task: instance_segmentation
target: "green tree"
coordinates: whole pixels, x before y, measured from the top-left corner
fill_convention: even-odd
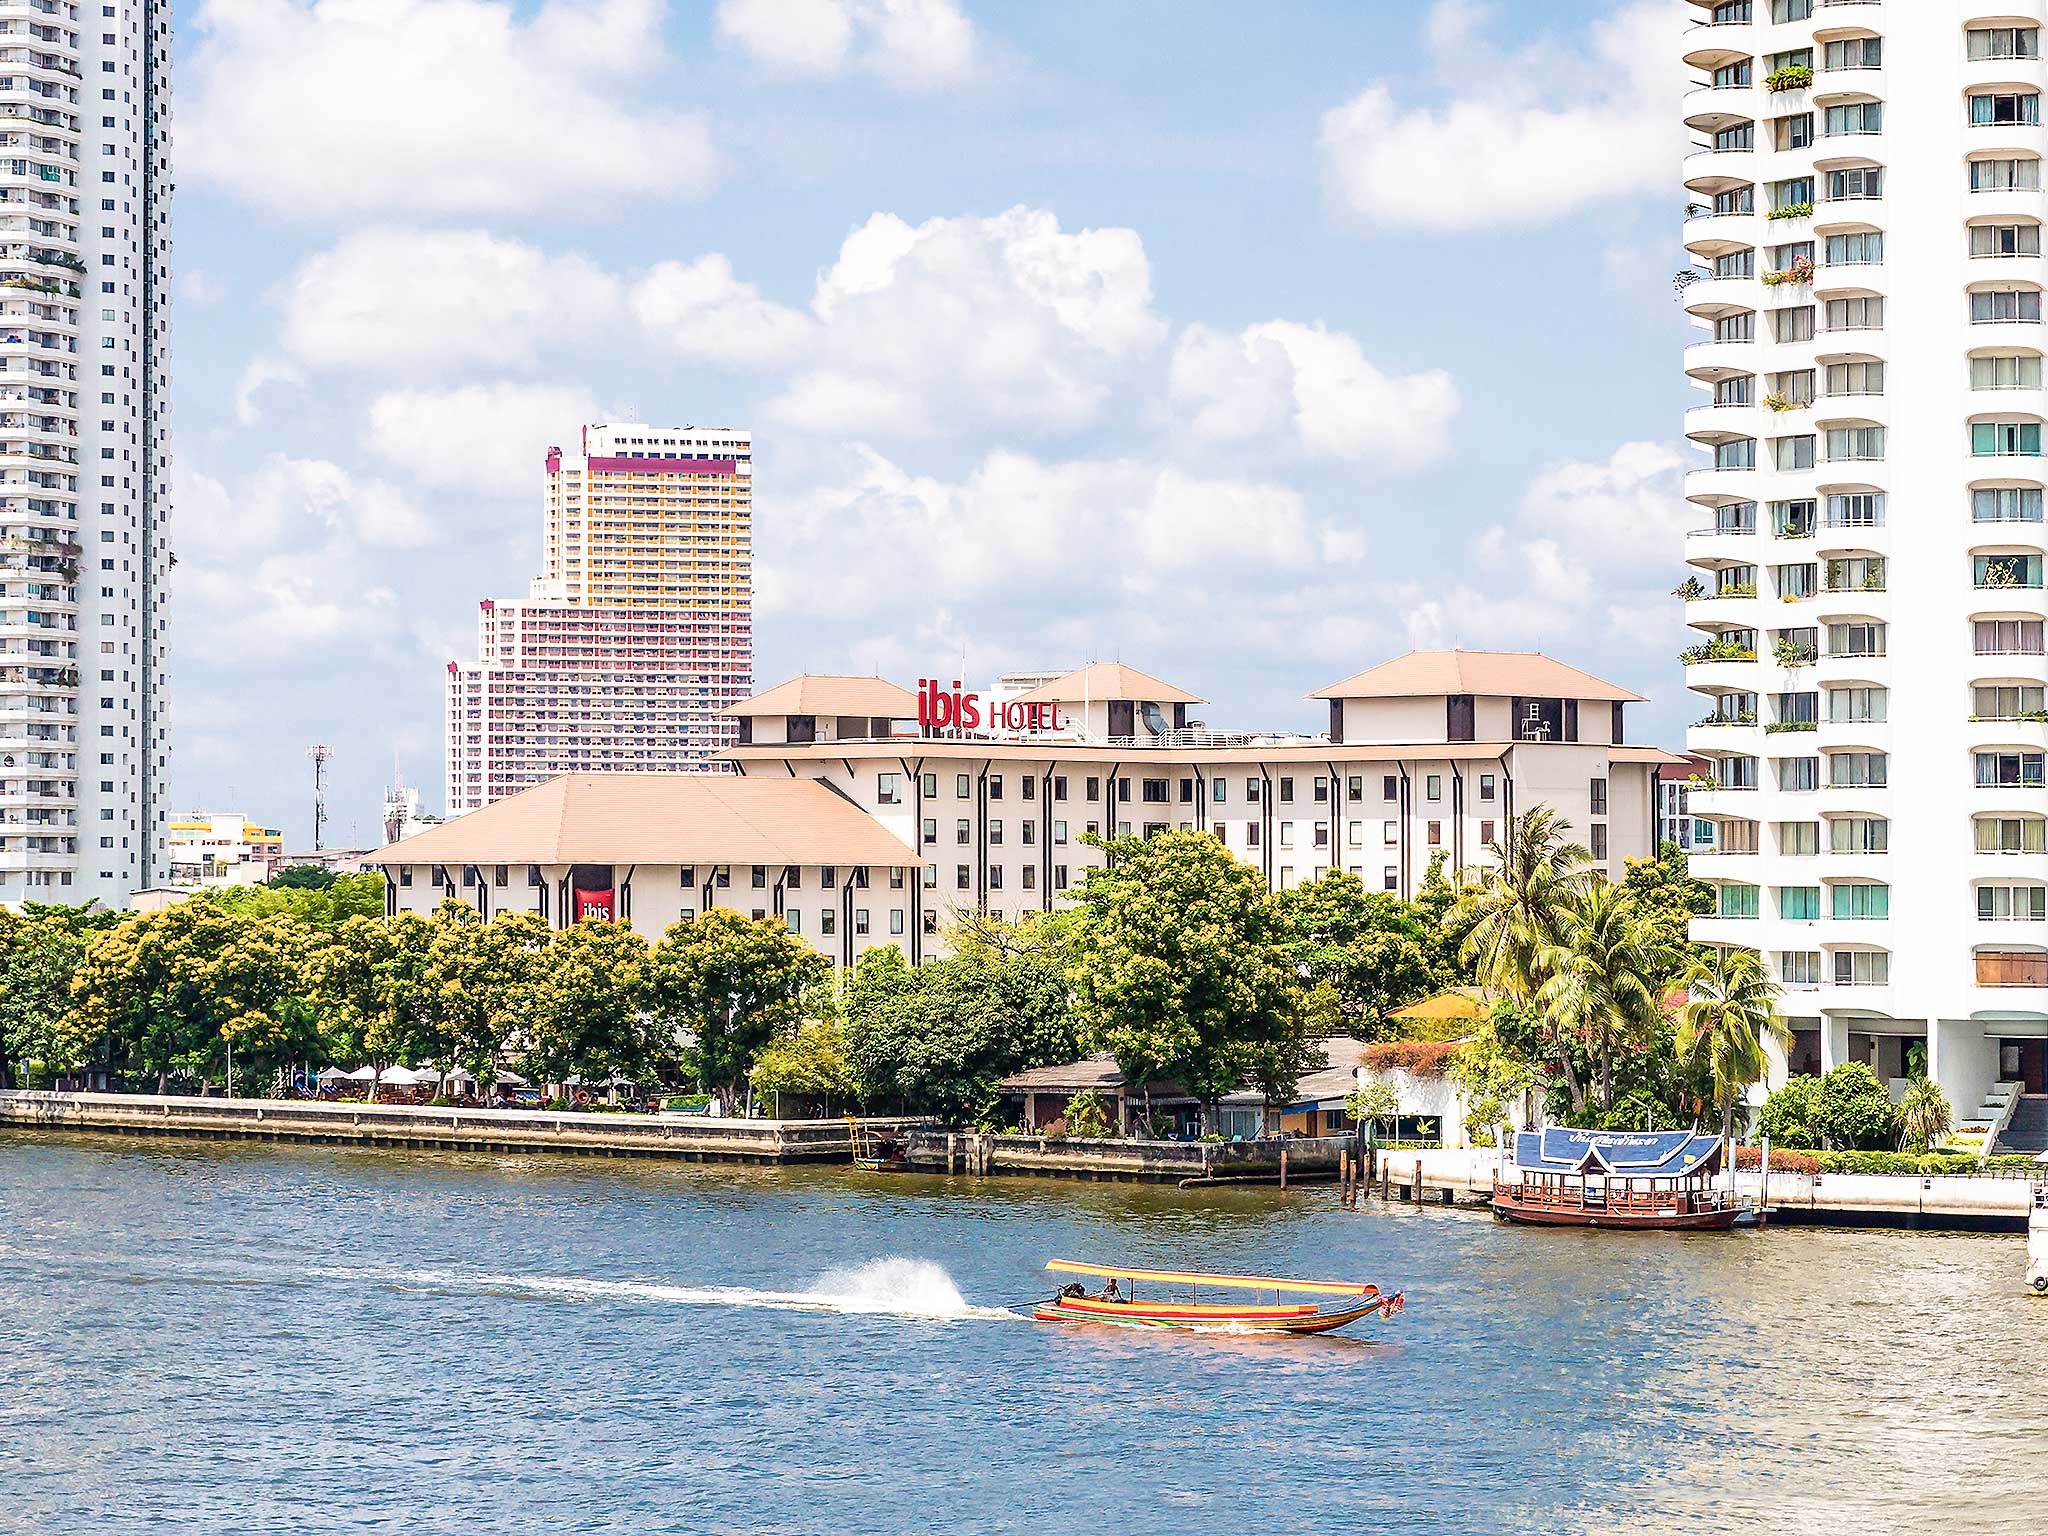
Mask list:
[[[749,1075],[755,1095],[784,1094],[820,1100],[851,1099],[856,1088],[840,1030],[828,1020],[812,1018],[779,1035],[762,1050]]]
[[[1459,956],[1489,992],[1523,1006],[1533,1005],[1545,979],[1540,956],[1559,943],[1564,918],[1592,883],[1591,854],[1581,845],[1567,840],[1571,824],[1546,806],[1538,806],[1510,822],[1503,837],[1488,845],[1493,864],[1464,872],[1464,888],[1445,922],[1464,931]]]
[[[537,994],[552,970],[556,939],[543,919],[531,912],[502,913],[487,924],[468,906],[449,899],[435,912],[417,975],[417,1021],[414,1031],[402,1037],[412,1064],[431,1065],[442,1070],[459,1065],[482,1083],[490,1082],[516,1030],[537,1011]]]
[[[1954,1128],[1951,1107],[1939,1085],[1929,1078],[1922,1076],[1913,1080],[1899,1108],[1901,1131],[1900,1149],[1927,1153]]]
[[[350,917],[382,918],[385,910],[385,884],[381,873],[371,872],[335,875],[325,887],[270,885],[234,888],[206,893],[203,899],[224,912],[243,917],[288,916],[318,931],[331,932]]]
[[[1680,1012],[1676,1043],[1680,1056],[1703,1065],[1712,1084],[1712,1102],[1721,1109],[1723,1138],[1733,1140],[1736,1115],[1754,1084],[1763,1079],[1768,1068],[1767,1043],[1775,1042],[1783,1052],[1790,1049],[1791,1033],[1778,1009],[1778,987],[1765,973],[1758,954],[1750,949],[1710,952],[1695,962],[1684,978],[1688,999]]]
[[[223,941],[206,955],[199,985],[208,996],[224,1048],[225,1082],[230,1094],[237,1092],[237,1083],[251,1082],[260,1093],[265,1077],[292,1061],[305,1061],[319,1053],[318,1011],[309,997],[311,977],[307,959],[312,937],[305,927],[289,917],[272,916],[253,920],[226,919],[228,930]]]
[[[273,889],[328,890],[334,885],[338,875],[332,870],[318,865],[300,864],[285,866],[264,883]]]
[[[780,916],[756,920],[729,909],[716,908],[671,926],[650,954],[649,973],[653,1010],[672,1031],[685,1031],[693,1036],[702,1086],[718,1095],[727,1110],[734,1106],[756,1058],[780,1031],[793,1026],[801,1017],[804,996],[830,971],[830,961],[788,930]]]
[[[1303,981],[1313,989],[1328,986],[1339,1001],[1344,1031],[1369,1041],[1387,1036],[1390,1011],[1432,993],[1439,979],[1431,935],[1418,909],[1382,892],[1368,892],[1356,872],[1335,869],[1322,877],[1279,893],[1277,900],[1287,934],[1286,949]]]
[[[1818,1150],[1826,1146],[1825,1117],[1822,1099],[1822,1081],[1818,1076],[1799,1074],[1791,1077],[1768,1097],[1761,1111],[1758,1128],[1759,1134],[1778,1147]]]
[[[1689,875],[1687,853],[1675,843],[1664,842],[1655,858],[1628,860],[1622,886],[1653,942],[1690,961],[1704,955],[1704,947],[1692,945],[1689,936],[1690,918],[1712,914],[1715,908],[1714,887]]]
[[[1900,1133],[1899,1115],[1886,1086],[1878,1080],[1869,1066],[1861,1062],[1846,1062],[1822,1077],[1820,1096],[1821,1129],[1827,1150],[1889,1150],[1897,1145]]]
[[[1211,1124],[1216,1103],[1249,1076],[1278,1081],[1290,1073],[1300,1039],[1300,990],[1279,905],[1260,873],[1235,859],[1215,836],[1191,831],[1105,842],[1107,866],[1091,871],[1078,896],[1087,911],[1071,973],[1083,1043],[1114,1055],[1128,1083],[1145,1087],[1163,1073],[1177,1077],[1202,1104]]]
[[[1645,942],[1629,902],[1618,887],[1598,879],[1551,917],[1555,937],[1536,950],[1529,973],[1543,977],[1535,1001],[1553,1028],[1586,1041],[1597,1062],[1600,1107],[1610,1110],[1614,1104],[1614,1054],[1617,1043],[1630,1052],[1644,1048],[1653,1030],[1667,966]],[[1563,1057],[1575,1108],[1583,1104],[1583,1090],[1567,1056]]]
[[[1468,930],[1466,915],[1459,907],[1459,890],[1449,877],[1448,850],[1438,849],[1431,853],[1423,881],[1412,904],[1425,936],[1433,974],[1432,991],[1442,991],[1455,986],[1474,984],[1480,979],[1460,953]]]
[[[630,928],[614,922],[584,919],[555,935],[531,991],[532,1006],[525,1023],[524,1064],[536,1077],[553,1082],[578,1076],[587,1084],[605,1082],[615,1074],[642,1084],[650,1081],[657,1065],[668,1057],[647,1006],[649,951],[646,941]]]
[[[28,1061],[50,1062],[56,1053],[62,1023],[72,1006],[71,984],[92,935],[118,924],[120,915],[99,910],[94,902],[77,907],[26,902],[19,910],[0,908],[0,1085],[25,1085]]]
[[[437,924],[412,912],[387,919],[356,916],[345,919],[309,957],[310,991],[321,1016],[324,1039],[322,1054],[332,1061],[382,1068],[395,1063],[416,1065],[433,1059],[441,1044],[429,1025],[426,972]]]
[[[216,962],[238,935],[245,921],[195,898],[153,913],[143,913],[93,935],[71,981],[75,1006],[53,1040],[53,1053],[67,1066],[102,1062],[111,1074],[154,1076],[158,1093],[166,1092],[172,1074],[204,1075],[225,1058],[221,1024],[240,1011],[238,999],[213,992]]]
[[[1510,1106],[1539,1082],[1535,1070],[1501,1044],[1490,1024],[1454,1054],[1448,1071],[1464,1097],[1464,1123],[1467,1142],[1475,1146],[1495,1146],[1510,1123]]]

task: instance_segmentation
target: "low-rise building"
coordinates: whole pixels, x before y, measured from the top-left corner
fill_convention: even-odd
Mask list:
[[[283,831],[254,824],[240,813],[197,813],[173,816],[168,827],[167,857],[171,887],[220,888],[261,884],[283,865]]]

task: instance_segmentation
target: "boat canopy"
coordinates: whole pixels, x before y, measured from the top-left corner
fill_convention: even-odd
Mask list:
[[[1056,1259],[1048,1262],[1046,1269],[1052,1272],[1161,1283],[1228,1288],[1358,1296],[1379,1295],[1377,1286],[1353,1282],[1307,1281],[1278,1278],[1148,1270],[1122,1266],[1108,1266]]]
[[[1625,1178],[1680,1178],[1719,1170],[1723,1147],[1720,1137],[1681,1131],[1659,1132],[1622,1132],[1553,1127],[1537,1132],[1522,1131],[1516,1134],[1514,1162],[1523,1171],[1556,1174],[1593,1174]]]

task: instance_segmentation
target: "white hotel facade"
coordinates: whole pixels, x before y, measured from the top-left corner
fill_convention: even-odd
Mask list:
[[[652,936],[683,915],[718,906],[782,916],[837,963],[852,964],[872,944],[896,943],[913,962],[945,953],[943,936],[960,913],[987,912],[1010,918],[1054,910],[1102,858],[1082,837],[1206,830],[1279,889],[1350,869],[1372,890],[1413,897],[1438,858],[1452,870],[1480,864],[1511,818],[1541,804],[1558,810],[1611,878],[1656,848],[1656,773],[1673,755],[1625,741],[1624,710],[1640,696],[1542,655],[1445,651],[1405,655],[1317,691],[1330,723],[1323,733],[1210,731],[1188,713],[1203,702],[1190,692],[1130,667],[1097,663],[1004,696],[1037,710],[1047,729],[921,728],[917,693],[881,678],[802,676],[732,707],[734,776],[577,774],[499,801],[380,851],[366,862],[387,871],[390,909],[428,913],[450,895],[483,911],[535,910],[561,926],[587,915],[619,917]]]
[[[2001,1079],[2043,1092],[2048,1006],[2048,664],[2044,659],[2044,460],[2044,157],[2042,0],[1693,0],[1681,48],[1694,80],[1681,107],[1696,146],[1684,161],[1692,279],[1682,301],[1701,331],[1683,366],[1704,394],[1684,423],[1702,457],[1685,482],[1702,524],[1687,542],[1686,618],[1698,635],[1686,671],[1707,712],[1687,744],[1715,764],[1714,787],[1689,799],[1717,836],[1692,869],[1718,888],[1719,912],[1694,923],[1697,940],[1761,950],[1793,1016],[1795,1071],[1865,1060],[1897,1087],[1921,1058],[1962,1117]]]
[[[109,901],[167,877],[165,642],[169,553],[170,6],[145,0],[103,5],[50,0],[0,0],[0,903]]]

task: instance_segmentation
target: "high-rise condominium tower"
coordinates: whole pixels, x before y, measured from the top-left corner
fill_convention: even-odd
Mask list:
[[[169,496],[168,403],[170,203],[169,116],[170,6],[151,0],[86,5],[53,0],[0,0],[0,272],[0,905],[28,900],[121,902],[132,889],[165,879],[167,741],[164,672]]]
[[[1925,1069],[1966,1119],[1999,1079],[2042,1090],[2048,1015],[2048,665],[2044,663],[2044,283],[2042,3],[1990,0],[1694,0],[1682,48],[1693,77],[1681,107],[1695,145],[1684,162],[1691,269],[1682,302],[1702,331],[1683,366],[1707,397],[1687,412],[1686,433],[1707,458],[1687,474],[1686,495],[1704,514],[1687,547],[1688,682],[1706,701],[1689,745],[1714,762],[1713,787],[1690,803],[1718,832],[1693,867],[1717,888],[1718,914],[1694,922],[1698,940],[1760,950],[1796,1030],[1792,1071],[1863,1061],[1896,1090]]]
[[[729,428],[654,429],[637,423],[586,426],[578,453],[551,448],[547,457],[544,570],[526,601],[486,601],[480,606],[478,663],[448,665],[448,812],[456,815],[569,771],[709,771],[712,754],[734,741],[735,724],[718,713],[752,693],[751,435]]]

